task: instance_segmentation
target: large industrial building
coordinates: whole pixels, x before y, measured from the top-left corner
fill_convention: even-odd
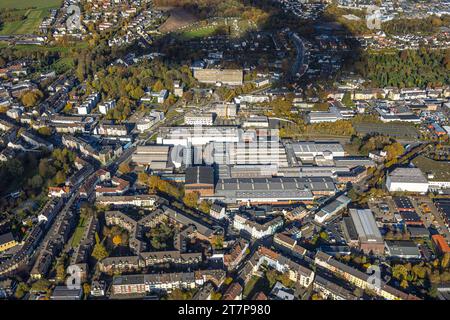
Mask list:
[[[351,220],[346,220],[345,223],[354,224],[347,228],[348,230],[355,229],[358,236],[358,240],[360,249],[367,253],[372,252],[376,254],[383,254],[384,250],[384,243],[383,238],[377,226],[375,219],[371,210],[369,209],[350,209],[350,214]]]
[[[331,122],[335,122],[344,118],[339,109],[335,107],[331,107],[330,106],[329,111],[324,111],[312,112],[308,113],[307,118],[308,123],[314,123]]]
[[[259,142],[251,143],[243,142],[223,144],[224,143],[211,143],[209,147],[213,152],[213,160],[215,164],[232,165],[274,165],[278,167],[288,167],[288,162],[285,148],[280,142],[274,141],[276,142]]]
[[[131,158],[133,163],[137,164],[137,165],[149,167],[151,170],[160,171],[165,171],[171,169],[170,158],[170,146],[158,145],[150,145],[148,146],[137,146],[137,147]]]
[[[304,202],[311,202],[315,195],[334,194],[336,190],[333,181],[328,178],[303,178],[277,177],[275,178],[236,178],[220,179],[216,185],[215,197],[227,203],[281,203]]]
[[[221,126],[216,126],[212,127],[167,127],[161,128],[157,139],[157,143],[160,144],[178,146],[178,145],[186,147],[192,145],[204,145],[210,142],[239,142],[240,131],[237,127]]]
[[[209,84],[219,84],[217,83],[234,86],[239,86],[243,84],[243,69],[194,69],[194,76],[199,82]]]
[[[387,177],[386,181],[386,185],[387,189],[391,192],[408,192],[425,193],[428,191],[429,185],[428,181],[426,177],[419,168],[395,168]]]
[[[202,196],[212,196],[214,193],[214,171],[212,167],[202,166],[196,166],[194,167],[187,167],[185,175],[185,192],[188,193],[193,192],[197,192]]]
[[[329,157],[331,160],[335,157],[341,157],[345,156],[345,152],[341,144],[337,142],[335,143],[303,142],[291,143],[294,154],[296,157],[302,161],[310,161],[314,160],[317,156],[325,157]]]

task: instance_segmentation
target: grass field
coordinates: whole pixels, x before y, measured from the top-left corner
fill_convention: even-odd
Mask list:
[[[424,156],[417,156],[412,162],[416,167],[420,168],[422,172],[427,173],[433,173],[434,177],[431,181],[448,181],[450,178],[450,163],[442,161],[436,161],[432,159],[428,158]]]
[[[185,31],[180,34],[180,37],[187,40],[197,38],[202,38],[211,36],[215,34],[219,27],[220,26],[211,25],[194,29]]]
[[[18,16],[25,16],[26,19],[9,22],[5,22],[0,32],[0,35],[19,34],[29,34],[36,33],[41,22],[49,13],[50,9],[56,8],[61,5],[62,0],[36,0],[32,1],[28,0],[0,0],[0,9],[21,9],[15,12]]]
[[[35,8],[39,9],[40,8],[45,8],[58,7],[62,4],[62,0],[7,0],[1,0],[0,3],[0,9],[16,9]]]
[[[76,228],[72,237],[71,244],[72,247],[74,247],[78,246],[83,236],[85,228],[86,228],[86,220],[84,217],[80,217],[79,223],[78,224]]]

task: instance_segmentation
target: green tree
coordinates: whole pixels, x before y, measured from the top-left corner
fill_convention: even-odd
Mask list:
[[[18,284],[15,292],[15,296],[18,300],[19,299],[23,298],[26,293],[29,292],[30,288],[29,287],[26,283],[22,282],[18,282],[20,283]]]
[[[64,171],[60,170],[61,171],[58,171],[55,177],[55,183],[58,185],[64,184],[65,183],[67,178],[66,177],[66,173],[65,175]]]
[[[48,292],[51,286],[51,283],[46,279],[40,279],[38,280],[32,284],[31,290],[34,292]]]
[[[355,105],[351,97],[351,93],[348,91],[347,90],[344,94],[343,99],[342,97],[342,102],[345,106],[350,107],[354,107]]]

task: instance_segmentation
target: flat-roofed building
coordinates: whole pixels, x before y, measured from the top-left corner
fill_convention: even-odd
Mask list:
[[[332,122],[335,122],[344,118],[339,109],[335,107],[330,107],[328,111],[312,112],[308,113],[307,117],[307,121],[310,123]]]
[[[126,196],[100,196],[96,197],[96,202],[102,205],[126,206],[150,207],[154,205],[157,200],[157,196],[151,195],[128,195],[130,196],[124,195]]]
[[[237,105],[234,103],[217,103],[215,104],[214,104],[210,111],[216,114],[217,117],[228,118],[232,118],[236,117],[237,113]]]
[[[227,85],[238,86],[243,84],[243,69],[195,69],[193,75],[199,82],[209,84],[215,84],[219,83]]]
[[[137,164],[137,165],[149,167],[152,170],[163,171],[171,169],[170,160],[169,162],[170,154],[170,146],[160,145],[150,145],[148,146],[137,146],[136,150],[133,153],[131,158],[133,163]]]
[[[211,149],[214,163],[221,165],[274,165],[278,167],[288,167],[288,163],[286,151],[283,145],[277,141],[260,141],[256,142],[219,143],[212,143],[206,147]]]
[[[200,125],[211,126],[213,125],[213,116],[210,112],[205,114],[189,114],[185,115],[184,119],[184,123],[187,125],[202,126]]]
[[[223,126],[214,126],[212,127],[168,127],[160,128],[159,134],[157,138],[157,143],[159,144],[179,146],[178,145],[187,147],[191,145],[197,146],[200,145],[204,145],[210,142],[223,142],[227,143],[232,142],[240,142],[240,132],[237,127]]]
[[[299,142],[295,143],[291,143],[292,147],[295,156],[301,160],[314,160],[315,157],[319,156],[332,158],[337,157],[341,157],[345,156],[345,152],[342,145],[337,142],[328,142],[324,143],[318,142]]]
[[[385,246],[387,255],[392,258],[407,259],[420,259],[421,255],[420,251],[417,245],[412,241],[386,241]]]
[[[360,249],[367,253],[371,251],[376,254],[384,254],[384,245],[383,238],[378,228],[373,214],[370,209],[350,209],[350,214],[358,235]]]
[[[429,183],[426,177],[419,168],[397,168],[390,173],[389,173],[386,179],[386,185],[387,189],[391,192],[400,192],[407,191],[405,192],[426,193],[429,187]]]
[[[232,178],[220,179],[216,185],[215,196],[216,197],[227,203],[245,203],[249,202],[254,203],[281,203],[304,202],[310,202],[318,195],[330,195],[334,194],[336,190],[332,179],[328,178],[320,178],[318,177],[312,178],[275,177],[273,178]]]
[[[193,192],[197,192],[202,196],[214,196],[214,170],[212,167],[202,166],[196,166],[194,167],[189,167],[186,169],[185,180],[185,192],[188,193]]]
[[[267,117],[265,116],[251,116],[245,120],[242,124],[242,127],[245,128],[269,128],[269,121]]]
[[[354,224],[351,217],[344,217],[342,221],[342,230],[346,241],[349,246],[353,246],[355,247],[359,245],[358,233]]]
[[[82,295],[82,291],[81,288],[77,289],[71,289],[65,286],[56,286],[50,298],[52,300],[81,300]]]

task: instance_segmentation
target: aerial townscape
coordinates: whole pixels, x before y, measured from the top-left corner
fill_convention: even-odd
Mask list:
[[[0,300],[450,300],[450,0],[0,0]]]

